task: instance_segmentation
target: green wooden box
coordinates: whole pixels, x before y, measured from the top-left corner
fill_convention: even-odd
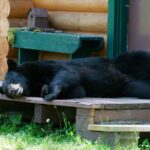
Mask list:
[[[22,31],[17,31],[15,35],[15,47],[19,49],[19,63],[21,63],[25,61],[31,61],[38,60],[38,53],[39,49],[41,51],[54,52],[68,54],[72,56],[72,58],[79,57],[86,57],[91,56],[92,52],[97,51],[99,51],[103,46],[103,37],[94,35],[80,34],[74,34],[62,32],[63,33],[56,33],[42,32]]]

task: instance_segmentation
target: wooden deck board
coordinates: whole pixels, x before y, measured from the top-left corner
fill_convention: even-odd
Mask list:
[[[126,125],[128,124],[122,125],[115,124],[113,125],[95,125],[91,124],[93,125],[88,125],[88,130],[95,131],[110,132],[150,132],[150,125],[146,125],[142,124],[141,125],[137,124],[139,125],[134,124]]]
[[[146,109],[150,108],[150,100],[146,99],[142,99],[128,98],[89,98],[75,99],[59,100],[55,100],[48,102],[42,99],[43,98],[35,97],[23,97],[16,99],[11,99],[7,97],[4,95],[0,94],[0,100],[12,101],[19,102],[31,103],[36,104],[50,105],[63,106],[72,107],[87,108],[104,109],[144,109],[142,108]]]

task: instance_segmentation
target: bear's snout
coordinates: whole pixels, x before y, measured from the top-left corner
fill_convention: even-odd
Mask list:
[[[22,96],[23,92],[23,87],[19,84],[9,84],[7,88],[7,96],[11,98],[16,98]]]

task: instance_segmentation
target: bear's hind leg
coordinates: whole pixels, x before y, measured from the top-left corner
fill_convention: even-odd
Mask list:
[[[124,92],[124,96],[129,97],[135,97],[139,98],[150,99],[150,81],[137,80],[133,80],[129,82],[128,81],[127,86],[126,84],[123,94]]]

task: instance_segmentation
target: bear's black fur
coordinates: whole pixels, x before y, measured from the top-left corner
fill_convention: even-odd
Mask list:
[[[17,66],[12,60],[8,60],[9,69],[2,86],[3,91],[8,97],[13,98],[24,96],[42,96],[45,100],[49,101],[55,99],[63,99],[87,97],[131,97],[146,98],[150,98],[150,53],[137,51],[139,52],[128,52],[123,54],[119,56],[115,59],[97,58],[85,58],[77,59],[66,61],[50,61],[28,62]]]

